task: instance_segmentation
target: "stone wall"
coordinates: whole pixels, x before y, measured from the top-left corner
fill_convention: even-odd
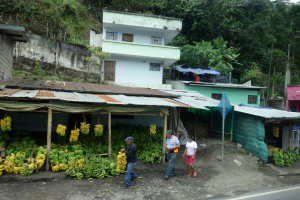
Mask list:
[[[5,34],[0,34],[0,81],[5,79],[12,78],[12,74],[13,56],[13,47],[14,43],[13,39]]]
[[[87,50],[85,46],[72,44],[66,42],[44,37],[29,33],[25,33],[29,39],[29,42],[25,43],[21,43],[17,42],[14,49],[14,64],[13,68],[17,70],[23,70],[31,72],[35,72],[36,59],[37,60],[42,69],[46,71],[47,75],[52,76],[57,76],[62,75],[68,81],[75,79],[80,79],[89,82],[97,82],[99,71],[98,67],[93,65],[82,58],[91,56],[91,52]]]

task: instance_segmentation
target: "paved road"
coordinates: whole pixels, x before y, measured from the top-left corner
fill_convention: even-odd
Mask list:
[[[294,185],[296,186],[282,188],[278,188],[269,190],[262,191],[249,193],[237,196],[235,196],[228,198],[222,198],[219,200],[289,200],[289,199],[293,200],[300,199],[300,185]]]

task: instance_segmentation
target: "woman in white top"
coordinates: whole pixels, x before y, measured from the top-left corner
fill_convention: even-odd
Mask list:
[[[191,169],[192,167],[193,173],[193,177],[195,177],[197,176],[197,172],[196,172],[194,167],[193,164],[197,150],[197,144],[194,140],[193,142],[193,137],[189,135],[187,139],[188,139],[187,144],[186,142],[186,147],[183,156],[183,158],[186,158],[187,170],[188,168],[189,175],[187,175],[188,177],[192,176]]]

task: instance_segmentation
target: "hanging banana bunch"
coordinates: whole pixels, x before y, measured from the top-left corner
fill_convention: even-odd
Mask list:
[[[156,134],[156,125],[155,124],[151,124],[150,127],[150,135],[153,136]]]
[[[11,117],[7,116],[6,115],[4,119],[1,119],[1,130],[4,131],[11,131],[11,121],[12,121]]]
[[[85,134],[89,134],[90,124],[86,124],[86,120],[84,115],[83,114],[84,120],[84,122],[81,122],[81,127],[80,128],[82,133]]]
[[[66,126],[59,124],[58,124],[56,132],[58,132],[56,133],[62,136],[66,136],[65,135]]]
[[[274,125],[273,130],[273,136],[278,138],[279,136],[279,127],[275,127]]]
[[[76,129],[76,125],[74,130],[71,130],[70,140],[69,138],[70,142],[72,142],[78,141],[78,138],[80,130],[77,128]]]
[[[98,125],[95,125],[94,132],[95,130],[95,136],[101,136],[103,133],[103,125],[99,124],[99,116],[98,119]]]
[[[119,172],[119,174],[125,172],[125,170],[127,163],[127,157],[125,153],[123,153],[119,152],[119,154],[117,158],[117,165],[116,169],[118,174]]]

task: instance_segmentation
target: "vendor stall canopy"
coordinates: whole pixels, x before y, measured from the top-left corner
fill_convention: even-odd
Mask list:
[[[208,101],[200,103],[198,95],[199,93],[191,91],[189,96],[183,96],[176,94],[174,94],[148,88],[136,88],[110,85],[106,85],[82,83],[76,83],[56,81],[36,80],[14,78],[0,82],[0,98],[10,100],[18,100],[21,98],[49,100],[89,103],[109,104],[125,106],[125,105],[148,106],[175,107],[182,107],[203,109],[207,109],[206,107],[211,105]]]
[[[173,69],[177,70],[177,71],[185,73],[187,72],[191,72],[195,74],[203,74],[218,75],[218,77],[221,73],[211,68],[207,68],[193,67],[178,65],[176,66],[174,66]]]

